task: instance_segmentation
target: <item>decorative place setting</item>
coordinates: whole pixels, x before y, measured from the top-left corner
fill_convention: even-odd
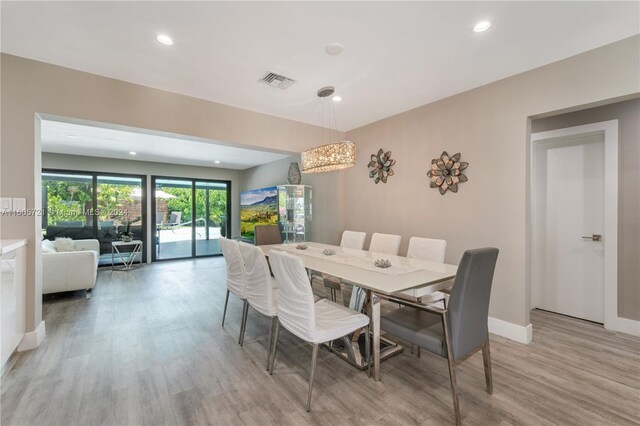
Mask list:
[[[385,259],[377,259],[379,260],[375,260],[374,264],[376,267],[385,269],[391,267],[392,265],[390,261],[391,260]]]

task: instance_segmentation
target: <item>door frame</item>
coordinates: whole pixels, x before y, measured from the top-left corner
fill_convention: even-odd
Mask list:
[[[535,268],[533,252],[535,237],[538,230],[535,229],[536,219],[536,158],[539,144],[562,138],[600,133],[604,133],[604,185],[605,189],[604,200],[604,217],[603,242],[605,251],[604,268],[604,328],[631,334],[638,334],[638,322],[618,317],[618,119],[535,133],[531,134],[530,192],[530,212],[531,222],[529,240],[529,279],[531,283],[529,299],[532,308],[534,308],[534,301],[535,283],[533,279]]]

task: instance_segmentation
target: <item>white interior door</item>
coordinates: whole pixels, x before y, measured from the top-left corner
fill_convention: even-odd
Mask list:
[[[538,142],[535,149],[534,171],[533,264],[534,307],[601,323],[604,323],[604,240],[605,158],[604,132],[588,134]]]

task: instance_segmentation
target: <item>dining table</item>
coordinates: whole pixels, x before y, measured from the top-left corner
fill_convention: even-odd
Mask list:
[[[287,243],[260,246],[267,258],[271,250],[280,250],[299,257],[307,270],[329,275],[338,278],[344,282],[356,285],[366,291],[366,305],[370,320],[373,339],[373,351],[372,376],[375,381],[380,381],[380,363],[381,359],[380,348],[381,333],[380,324],[380,308],[381,298],[415,288],[423,288],[422,294],[428,295],[449,286],[457,271],[456,265],[392,255],[313,242]],[[376,266],[376,261],[387,260],[391,265],[383,268]]]

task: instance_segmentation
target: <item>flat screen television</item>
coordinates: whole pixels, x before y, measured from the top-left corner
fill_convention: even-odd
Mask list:
[[[258,189],[241,192],[240,197],[240,225],[241,237],[245,240],[254,241],[254,227],[257,225],[278,225],[278,191],[276,186]]]

